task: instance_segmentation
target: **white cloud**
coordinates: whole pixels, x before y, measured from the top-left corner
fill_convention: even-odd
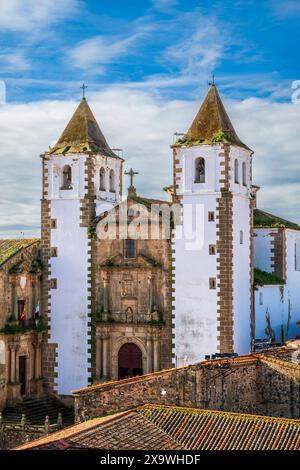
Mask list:
[[[188,13],[183,15],[183,19],[177,20],[174,24],[174,29],[179,31],[178,38],[174,43],[163,52],[163,60],[167,62],[171,67],[177,67],[184,75],[193,76],[198,73],[206,73],[214,70],[219,62],[224,56],[230,41],[229,36],[217,18],[204,16],[198,12],[193,12],[193,14]]]
[[[17,52],[7,53],[0,53],[1,72],[4,73],[8,73],[23,72],[31,68],[31,65],[29,61],[25,56],[24,52],[20,51],[15,51]]]
[[[88,39],[81,42],[75,47],[68,52],[69,57],[73,66],[81,69],[94,68],[94,72],[98,74],[104,72],[105,68],[104,66],[110,63],[116,59],[126,54],[139,37],[136,33],[134,35],[126,38],[114,40],[114,42],[111,38],[99,36]]]
[[[186,131],[199,107],[203,96],[194,101],[162,99],[157,93],[152,93],[147,90],[119,86],[109,88],[100,93],[89,94],[90,105],[111,147],[124,148],[125,168],[132,167],[140,173],[136,180],[138,191],[141,195],[163,197],[162,187],[172,183],[172,153],[169,146],[172,142],[174,132]],[[41,166],[39,156],[49,145],[53,145],[67,123],[77,104],[72,101],[46,101],[26,104],[8,104],[0,107],[1,163],[0,188],[0,236],[17,235],[24,228],[27,235],[38,234],[41,179]],[[300,167],[299,152],[299,139],[300,106],[252,98],[241,101],[224,101],[239,136],[255,151],[254,162],[254,182],[262,187],[258,199],[261,207],[300,222],[300,186],[298,176]],[[124,189],[128,187],[128,181],[124,180]]]
[[[149,33],[156,27],[152,22],[147,23],[144,19],[140,19],[132,25],[132,30],[131,34],[126,36],[108,35],[104,36],[100,35],[89,38],[80,42],[75,46],[66,52],[70,65],[77,68],[87,71],[95,75],[104,73],[107,65],[112,63],[117,60],[129,55],[136,53],[143,44],[142,40],[146,38]]]
[[[0,30],[32,32],[37,29],[40,30],[50,23],[54,23],[74,14],[77,10],[80,4],[79,0],[62,0],[58,1],[50,0],[2,0],[0,7]]]

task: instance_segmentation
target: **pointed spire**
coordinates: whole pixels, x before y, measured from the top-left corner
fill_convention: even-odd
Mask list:
[[[212,83],[208,93],[188,131],[183,138],[178,140],[175,145],[196,145],[214,143],[225,142],[240,146],[246,147],[239,138],[236,133],[219,95],[216,85]]]
[[[110,148],[87,102],[84,96],[64,131],[55,145],[50,151],[50,153],[60,154],[73,153],[98,152],[106,156],[113,156],[119,159]]]

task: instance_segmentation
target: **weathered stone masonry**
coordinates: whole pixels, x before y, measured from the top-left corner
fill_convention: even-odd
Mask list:
[[[75,392],[75,410],[77,422],[116,411],[129,409],[142,404],[151,403],[186,406],[243,413],[247,413],[294,418],[300,418],[300,366],[287,361],[280,360],[265,354],[254,354],[233,359],[210,361],[203,362],[196,365],[167,370],[137,378],[133,378],[92,387]]]

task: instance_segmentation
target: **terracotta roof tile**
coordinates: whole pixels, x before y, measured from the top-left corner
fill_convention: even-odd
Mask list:
[[[109,449],[116,450],[152,450],[175,449],[198,450],[300,450],[300,421],[290,419],[198,409],[157,405],[144,405],[133,410],[102,418],[91,420],[68,428],[19,447],[16,450],[32,449],[37,450]]]

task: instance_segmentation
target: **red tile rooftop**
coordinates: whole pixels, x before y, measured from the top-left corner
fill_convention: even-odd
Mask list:
[[[156,405],[145,405],[132,410],[84,422],[18,447],[16,450],[46,450],[90,449],[141,450],[180,449],[191,450],[300,450],[300,420],[280,418],[197,409]]]

